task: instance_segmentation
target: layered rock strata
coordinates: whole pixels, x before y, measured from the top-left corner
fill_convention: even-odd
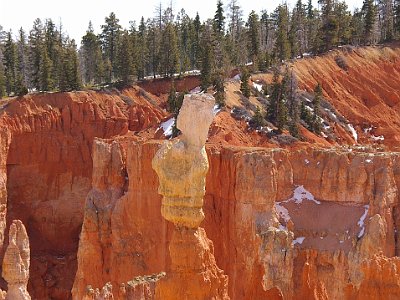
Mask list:
[[[203,205],[203,198],[205,194],[205,180],[209,165],[204,145],[208,135],[208,130],[214,117],[213,108],[215,101],[213,97],[206,94],[185,96],[177,121],[177,127],[182,133],[181,138],[173,142],[166,142],[158,151],[153,160],[153,167],[159,178],[160,185],[158,191],[163,196],[161,208],[161,214],[167,220],[172,222],[175,226],[169,246],[169,252],[171,259],[171,265],[167,266],[166,277],[157,284],[156,291],[156,299],[229,299],[227,292],[228,278],[217,266],[214,256],[213,244],[207,237],[205,230],[199,227],[204,218]],[[196,118],[192,117],[196,114]]]
[[[235,299],[329,299],[378,299],[382,297],[394,300],[400,290],[398,269],[399,227],[400,156],[396,153],[371,153],[337,150],[323,150],[313,149],[293,151],[230,147],[219,148],[210,146],[206,148],[209,163],[203,209],[205,214],[203,223],[208,236],[213,242],[214,253],[217,265],[229,276],[228,295]],[[162,145],[158,142],[135,143],[126,139],[118,143],[123,154],[128,147],[126,165],[129,186],[124,196],[116,200],[107,229],[103,226],[101,214],[98,221],[87,213],[93,223],[93,233],[80,243],[99,243],[99,225],[102,229],[101,236],[109,236],[110,243],[99,244],[99,250],[114,263],[107,265],[108,273],[104,272],[96,286],[100,287],[116,278],[115,287],[135,276],[156,273],[172,268],[167,249],[174,230],[161,217],[161,198],[157,192],[159,186],[158,177],[151,167],[153,157]],[[85,264],[78,263],[78,269],[83,271],[82,291],[91,283],[89,279],[96,277],[93,266],[101,267],[101,260],[97,263],[90,253],[81,251],[78,261],[85,260]],[[111,206],[107,202],[98,207],[99,211]]]

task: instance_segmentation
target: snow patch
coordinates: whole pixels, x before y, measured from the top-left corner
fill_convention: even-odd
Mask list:
[[[261,84],[254,82],[253,81],[253,85],[255,89],[259,92],[262,92],[263,87],[262,84]]]
[[[164,136],[168,137],[172,135],[173,125],[174,127],[175,121],[175,117],[173,117],[168,120],[162,123],[161,122],[160,128],[162,128],[164,132]]]
[[[304,161],[307,166],[310,162],[308,159],[305,159]]]
[[[238,81],[242,80],[241,79],[241,78],[240,74],[238,74],[234,76],[233,79],[233,80]]]
[[[278,214],[286,223],[291,219],[289,213],[287,209],[280,204],[280,202],[276,202],[278,203],[275,203],[275,208]]]
[[[365,162],[367,163],[371,163],[372,161],[372,159],[366,159]]]
[[[202,87],[198,86],[196,87],[190,91],[190,94],[196,94],[201,93],[201,88]]]
[[[360,218],[357,224],[361,229],[359,233],[358,234],[358,238],[360,238],[364,235],[365,229],[365,223],[364,223],[368,213],[369,209],[369,205],[364,205],[364,208],[365,210],[363,214]]]
[[[213,110],[213,112],[214,116],[218,114],[221,110],[222,109],[218,106],[220,105],[214,105]]]
[[[321,204],[321,202],[315,199],[313,195],[309,191],[305,189],[303,185],[299,185],[301,186],[297,186],[295,190],[294,189],[294,194],[292,198],[286,201],[286,202],[291,201],[295,201],[296,204],[301,204],[303,200],[307,200],[312,201],[317,204]]]
[[[294,241],[293,239],[292,245],[301,244],[302,244],[305,239],[305,237],[297,237]]]
[[[377,141],[383,141],[384,140],[384,136],[383,135],[377,136],[372,135],[371,138],[372,140]]]
[[[352,124],[348,124],[347,127],[348,125],[348,129],[351,133],[352,134],[355,141],[357,144],[358,137],[357,133]]]

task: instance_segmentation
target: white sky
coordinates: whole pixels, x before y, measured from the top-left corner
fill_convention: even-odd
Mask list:
[[[32,27],[34,19],[39,18],[43,20],[50,17],[57,25],[62,21],[64,31],[68,33],[71,37],[76,39],[79,45],[81,37],[85,34],[90,19],[96,32],[100,32],[100,25],[104,23],[104,18],[114,11],[121,24],[124,28],[128,28],[130,21],[134,20],[138,23],[142,15],[146,18],[153,16],[157,5],[161,2],[165,8],[171,3],[171,0],[102,0],[65,0],[61,1],[39,0],[0,0],[0,24],[6,30],[12,29],[15,36],[21,25],[27,33]],[[190,17],[194,17],[198,10],[202,22],[203,21],[213,16],[216,9],[216,4],[217,0],[202,0],[198,1],[186,0],[172,0],[175,16],[182,7]],[[270,13],[276,6],[285,1],[279,0],[250,1],[246,0],[238,0],[244,12],[245,20],[252,9],[259,13],[262,9],[267,9]],[[356,7],[361,7],[363,0],[346,0],[351,11]],[[288,3],[293,6],[296,0],[288,0]],[[227,4],[229,0],[223,0],[223,4]],[[317,0],[313,0],[316,6]],[[307,0],[302,1],[306,4]]]

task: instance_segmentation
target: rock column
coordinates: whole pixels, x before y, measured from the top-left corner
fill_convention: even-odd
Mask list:
[[[214,117],[213,108],[215,101],[212,96],[205,94],[195,94],[185,96],[177,121],[177,127],[182,132],[181,139],[171,142],[166,142],[156,154],[153,160],[153,167],[159,178],[159,193],[163,196],[161,212],[165,219],[175,224],[175,227],[169,247],[171,259],[171,265],[165,278],[158,283],[156,289],[156,299],[229,299],[227,293],[228,277],[217,267],[214,255],[213,244],[207,237],[205,230],[199,227],[204,218],[203,205],[203,199],[205,192],[205,178],[209,167],[207,155],[204,146],[208,135],[208,131]]]
[[[29,278],[30,254],[30,249],[28,236],[25,228],[22,222],[18,220],[14,220],[10,227],[9,234],[9,244],[5,253],[2,267],[3,267],[2,274],[8,285],[8,290],[5,299],[8,300],[30,300],[31,298],[27,290],[27,285]]]

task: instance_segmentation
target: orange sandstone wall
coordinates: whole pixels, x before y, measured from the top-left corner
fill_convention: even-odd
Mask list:
[[[158,123],[164,114],[143,97],[140,89],[135,88],[121,93],[91,92],[63,93],[29,95],[22,98],[14,99],[4,108],[0,117],[0,126],[10,134],[10,148],[5,152],[7,143],[0,142],[2,149],[0,168],[0,201],[4,202],[4,166],[6,162],[8,199],[7,208],[7,222],[17,219],[21,220],[26,226],[30,240],[31,250],[31,274],[28,288],[31,295],[38,299],[68,299],[77,267],[76,256],[79,236],[83,220],[85,199],[91,187],[92,165],[92,144],[95,137],[106,138],[128,133],[128,129],[140,130]]]
[[[209,237],[213,241],[217,264],[229,276],[229,294],[232,299],[338,299],[362,299],[368,295],[374,295],[367,299],[381,299],[377,296],[396,297],[400,290],[396,251],[398,221],[395,212],[398,206],[400,165],[398,154],[376,153],[360,153],[319,150],[315,149],[292,151],[226,147],[221,149],[211,146],[207,148],[210,164],[206,187],[205,208],[206,219],[203,223]],[[86,201],[85,218],[78,253],[78,270],[73,289],[74,299],[80,299],[88,285],[101,287],[110,280],[115,290],[119,290],[119,284],[139,275],[157,273],[165,270],[169,262],[167,248],[171,230],[160,215],[160,197],[157,192],[158,179],[151,167],[151,161],[158,147],[158,143],[137,144],[125,138],[121,142],[97,140],[94,158],[111,161],[112,165],[95,162],[93,188]],[[311,200],[280,202],[292,198],[295,188],[302,186],[316,198]],[[277,204],[286,208],[292,218],[287,224],[276,214]],[[389,280],[379,273],[380,268],[393,277]],[[123,163],[127,147],[126,168]]]

